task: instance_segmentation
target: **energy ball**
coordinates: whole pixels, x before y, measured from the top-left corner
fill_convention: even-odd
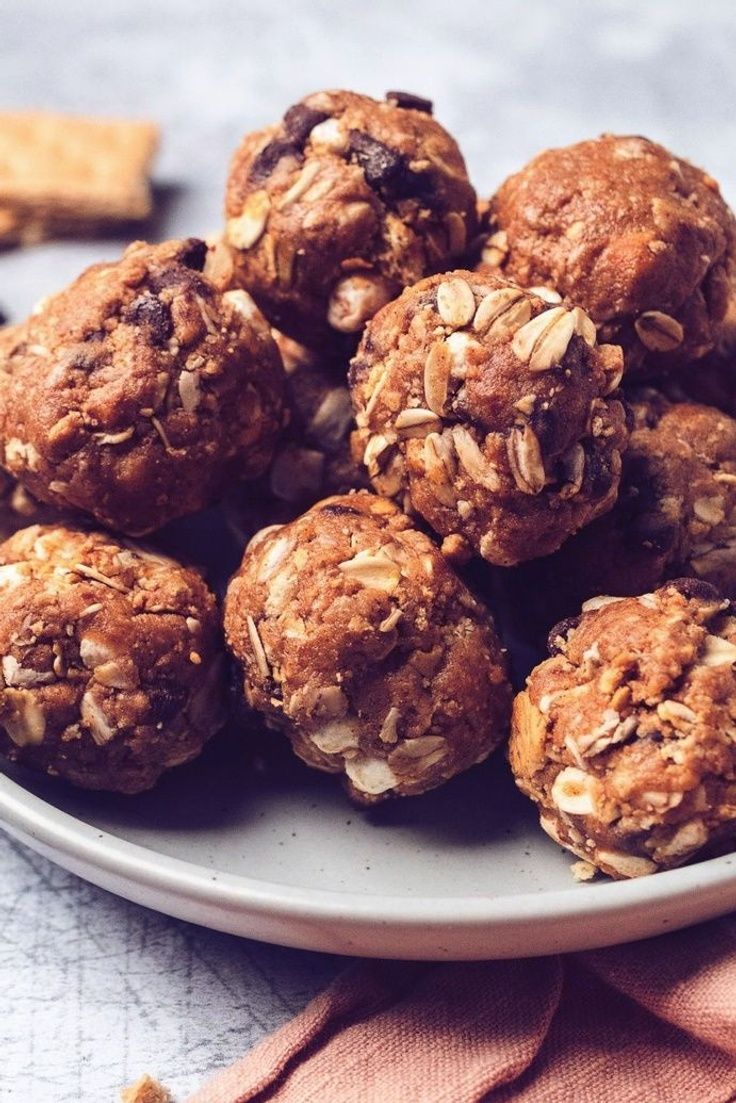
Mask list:
[[[383,103],[345,90],[315,93],[289,108],[280,123],[246,136],[232,159],[226,197],[226,240],[235,251],[236,278],[253,296],[270,321],[287,334],[312,346],[349,343],[373,314],[403,288],[430,272],[445,269],[461,256],[476,229],[476,198],[461,154],[453,138],[432,118],[432,103],[406,93],[390,93]]]
[[[672,401],[681,402],[694,402],[714,407],[731,417],[736,417],[736,356],[732,353],[726,356],[718,355],[709,355],[699,362],[696,371],[690,371],[687,367],[680,372],[674,373],[657,384]]]
[[[296,512],[306,509],[322,498],[369,486],[363,464],[351,454],[351,438],[354,421],[344,362],[333,362],[274,330],[273,335],[282,357],[286,376],[284,399],[286,427],[278,443],[268,472],[257,484],[240,482],[232,485],[223,500],[227,517],[236,533],[249,539],[263,526],[292,520]]]
[[[599,594],[628,596],[651,590],[668,577],[692,576],[713,583],[727,596],[736,598],[736,421],[712,407],[690,403],[672,403],[651,387],[629,392],[634,425],[624,457],[619,495],[613,508],[567,541],[554,555],[523,565],[513,583],[527,606],[537,607],[533,619],[546,619],[546,629],[557,620],[578,610],[582,602]]]
[[[263,715],[268,726],[286,732],[297,755],[313,768],[346,775],[350,794],[364,805],[394,795],[415,795],[437,786],[486,757],[503,739],[507,729],[510,695],[505,661],[490,614],[477,602],[431,542],[389,501],[366,492],[328,498],[288,525],[268,528],[254,538],[226,594],[225,633],[230,649],[242,665],[246,701]]]
[[[350,436],[355,424],[344,363],[332,363],[279,333],[274,333],[281,354],[286,374],[285,401],[288,421],[286,431],[279,443],[268,473],[270,491],[278,500],[307,507],[323,497],[341,493],[367,484],[364,467],[351,456]]]
[[[192,239],[152,246],[136,241],[117,263],[93,265],[63,292],[47,300],[0,345],[0,443],[4,467],[34,496],[60,509],[77,510],[112,528],[137,536],[210,504],[233,473],[254,478],[268,466],[281,418],[283,373],[278,353],[265,322],[243,291],[221,292],[203,273],[207,253],[205,243]]]
[[[106,534],[59,526],[33,526],[20,531],[0,546],[0,751],[11,760],[87,788],[134,793],[150,788],[164,771],[195,758],[224,722],[226,694],[223,653],[216,601],[199,575],[167,558]]]
[[[731,604],[706,583],[683,579],[636,598],[604,599],[552,633],[554,656],[535,668],[514,705],[510,758],[517,785],[539,806],[541,826],[552,838],[596,868],[616,878],[632,877],[683,864],[711,844],[733,843],[736,830],[736,622]]]
[[[733,292],[735,233],[734,217],[711,176],[643,137],[608,135],[542,153],[502,185],[491,201],[482,264],[494,266],[523,286],[548,285],[570,302],[583,308],[598,326],[601,340],[621,344],[626,351],[627,371],[653,375],[703,357],[718,342]]]
[[[495,564],[507,566],[554,551],[572,533],[611,507],[615,499],[626,438],[625,413],[616,391],[624,368],[619,347],[597,344],[595,328],[583,311],[550,304],[492,273],[459,271],[423,280],[385,308],[369,324],[351,367],[350,380],[364,462],[376,490],[422,516],[453,550],[464,544]]]

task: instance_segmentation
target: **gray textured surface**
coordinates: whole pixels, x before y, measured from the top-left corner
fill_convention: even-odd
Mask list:
[[[372,0],[363,6],[344,0],[239,3],[235,0],[98,0],[0,0],[0,104],[153,116],[163,125],[165,138],[155,177],[166,190],[156,234],[205,233],[217,226],[227,157],[242,131],[268,121],[307,90],[345,86],[380,94],[388,87],[404,87],[435,97],[438,116],[459,138],[478,189],[484,193],[539,148],[608,130],[647,133],[703,165],[721,179],[727,195],[736,199],[736,11],[731,0],[669,0],[646,4],[636,0],[468,0],[463,4],[434,0]],[[146,1069],[165,1077],[182,1096],[212,1068],[231,1060],[296,1011],[336,971],[336,962],[320,956],[257,946],[160,917],[91,888],[0,836],[3,875],[0,884],[0,1099],[28,1103],[102,1103],[115,1098],[117,1087]],[[42,295],[69,280],[84,264],[116,252],[119,242],[60,244],[0,256],[0,303],[17,318]]]

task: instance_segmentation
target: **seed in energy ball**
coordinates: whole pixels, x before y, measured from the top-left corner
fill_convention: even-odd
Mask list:
[[[346,775],[350,795],[363,804],[394,796],[421,794],[485,758],[505,737],[510,697],[505,660],[489,613],[475,600],[432,543],[389,501],[366,492],[328,498],[291,523],[264,530],[248,546],[240,569],[229,585],[225,605],[225,637],[243,672],[245,696],[250,706],[262,713],[269,726],[286,732],[298,756],[317,769]]]
[[[691,364],[712,349],[719,341],[734,294],[734,255],[736,248],[736,223],[713,178],[659,145],[642,137],[608,135],[542,153],[504,183],[492,199],[486,219],[481,267],[491,266],[526,287],[545,285],[587,312],[599,329],[600,339],[623,345],[628,372],[656,376],[676,366]]]
[[[407,93],[389,92],[384,103],[348,91],[317,92],[289,109],[279,124],[245,137],[232,162],[227,186],[225,239],[233,249],[237,282],[251,293],[270,321],[285,333],[314,347],[353,346],[366,320],[403,288],[431,272],[451,266],[463,253],[476,228],[475,194],[455,140],[432,118],[430,102]]]
[[[599,594],[630,596],[653,589],[669,577],[691,576],[712,583],[728,597],[736,597],[736,421],[712,407],[683,402],[673,403],[653,388],[639,388],[626,392],[635,422],[624,457],[618,498],[612,509],[569,539],[554,555],[524,564],[509,580],[528,623],[545,622],[545,627],[578,610],[582,602]]]
[[[736,836],[736,745],[733,740],[736,694],[736,621],[730,603],[708,584],[689,579],[674,581],[651,593],[629,598],[600,598],[584,607],[584,613],[551,633],[554,656],[535,668],[515,702],[509,758],[518,786],[539,806],[541,827],[556,841],[613,878],[633,877],[686,863],[712,844],[732,845]]]
[[[244,291],[223,292],[203,273],[207,252],[204,242],[194,239],[154,245],[133,243],[118,263],[93,265],[65,290],[43,302],[35,313],[0,340],[0,438],[4,466],[37,498],[60,509],[80,511],[113,528],[136,536],[211,504],[235,470],[242,477],[257,477],[268,466],[281,420],[283,373],[278,353],[264,320]]]
[[[351,452],[351,438],[354,421],[344,362],[332,362],[273,329],[274,339],[281,353],[286,375],[284,399],[286,427],[279,440],[268,471],[258,482],[233,482],[222,501],[228,521],[237,535],[248,540],[261,528],[293,519],[294,515],[326,497],[370,486],[364,466]]]
[[[8,759],[87,788],[133,793],[150,788],[165,770],[193,759],[224,723],[226,694],[225,666],[216,600],[198,574],[165,557],[101,532],[37,525],[18,532],[0,546],[0,670],[0,750]]]
[[[351,366],[350,383],[364,462],[376,490],[422,516],[438,534],[477,551],[492,563],[506,566],[555,551],[569,535],[614,505],[626,435],[624,409],[617,395],[623,364],[619,347],[597,344],[595,328],[583,311],[550,304],[491,273],[457,272],[428,278],[403,293],[370,322]]]

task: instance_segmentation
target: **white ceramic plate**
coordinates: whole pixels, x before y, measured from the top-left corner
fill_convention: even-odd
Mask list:
[[[630,882],[575,884],[570,873],[571,859],[539,832],[533,811],[513,787],[502,759],[493,761],[428,796],[389,803],[367,813],[351,810],[336,780],[312,773],[288,756],[253,773],[241,750],[224,738],[208,749],[200,761],[167,776],[153,792],[133,798],[85,793],[17,771],[0,776],[0,820],[14,836],[71,871],[115,893],[162,912],[220,930],[275,943],[346,954],[447,960],[533,955],[601,946],[653,935],[736,909],[736,855]]]

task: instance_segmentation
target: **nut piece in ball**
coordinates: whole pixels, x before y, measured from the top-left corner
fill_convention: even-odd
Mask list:
[[[641,137],[606,135],[542,153],[504,183],[491,201],[481,265],[491,265],[526,287],[547,286],[585,310],[598,326],[601,340],[617,342],[625,348],[628,371],[655,375],[703,356],[718,343],[733,293],[735,220],[712,177],[653,142]]]
[[[505,662],[490,615],[472,596],[427,537],[415,529],[390,501],[364,492],[324,500],[294,522],[262,531],[248,546],[241,567],[229,586],[225,606],[226,639],[243,669],[245,695],[249,704],[263,714],[268,725],[286,732],[296,753],[309,765],[328,772],[346,774],[350,794],[361,803],[425,792],[485,758],[505,737],[510,695]]]
[[[441,536],[461,538],[490,562],[506,566],[555,551],[569,535],[611,507],[616,497],[626,432],[623,407],[616,394],[623,366],[619,347],[597,344],[595,327],[581,310],[551,304],[492,274],[460,271],[423,280],[381,311],[368,326],[351,367],[350,381],[365,464],[375,489],[421,515]]]
[[[199,575],[167,558],[105,534],[64,527],[32,526],[17,533],[0,546],[0,649],[0,750],[11,760],[87,788],[134,793],[150,788],[165,770],[195,758],[205,743],[224,724],[226,692],[217,603]]]
[[[138,242],[130,246],[118,263],[93,265],[65,290],[50,299],[0,343],[0,442],[4,466],[36,497],[61,509],[80,511],[113,528],[131,534],[144,534],[211,503],[231,473],[254,478],[267,467],[280,423],[283,380],[280,358],[264,321],[245,292],[221,292],[202,271],[206,258],[205,243],[190,239],[153,246]]]
[[[429,102],[400,93],[390,93],[385,103],[352,92],[332,91],[315,93],[289,109],[279,124],[246,136],[233,159],[227,186],[225,237],[235,254],[236,280],[251,293],[272,324],[309,345],[348,344],[377,310],[407,285],[429,273],[451,266],[463,253],[476,228],[475,196],[460,152],[453,138],[433,119]]]
[[[711,844],[731,844],[736,834],[736,744],[732,736],[736,714],[736,622],[729,602],[707,583],[684,578],[636,598],[601,598],[589,603],[581,616],[560,626],[550,635],[554,656],[535,668],[514,705],[510,758],[517,785],[539,806],[541,827],[556,841],[613,878],[628,878],[683,864]]]

